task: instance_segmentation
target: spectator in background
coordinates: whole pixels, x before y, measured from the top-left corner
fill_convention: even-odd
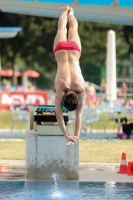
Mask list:
[[[93,84],[91,83],[89,83],[87,90],[86,103],[87,104],[89,109],[91,109],[95,107],[96,97],[96,90]]]
[[[101,89],[102,93],[106,93],[106,84],[105,79],[102,79],[101,85]]]
[[[133,101],[130,97],[129,99],[127,99],[123,105],[123,107],[126,111],[127,110],[133,109]]]
[[[0,82],[0,91],[3,91],[4,90],[4,86],[2,82]]]
[[[3,79],[2,82],[2,87],[3,91],[9,91],[9,90],[11,86],[11,84],[9,80],[5,79]]]
[[[19,92],[24,92],[24,88],[20,85],[17,85],[14,91]]]
[[[15,92],[13,91],[18,92],[24,92],[24,87],[18,84],[16,85],[12,85],[10,89],[10,92]]]
[[[125,82],[124,81],[118,91],[118,96],[123,99],[124,99],[124,103],[127,99],[127,96],[128,88]]]
[[[101,83],[101,87],[102,99],[101,100],[106,101],[106,82],[104,78],[103,77]],[[102,102],[103,101],[101,101],[101,102]]]
[[[87,94],[89,82],[87,80],[85,83],[85,87],[86,97],[85,102],[85,106],[88,107],[88,95]]]
[[[29,81],[28,82],[25,89],[26,92],[36,91],[37,90],[35,85],[33,84]]]

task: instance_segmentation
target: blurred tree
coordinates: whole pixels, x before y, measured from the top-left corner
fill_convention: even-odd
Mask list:
[[[79,24],[79,32],[82,44],[82,48],[81,65],[85,80],[88,80],[97,84],[99,84],[100,78],[100,72],[99,68],[102,67],[106,67],[106,47],[107,37],[107,33],[109,30],[113,30],[115,32],[116,36],[116,44],[117,62],[119,63],[118,56],[127,52],[128,46],[124,39],[123,32],[123,27],[122,25],[118,25],[105,23],[101,23],[85,22],[80,21]]]
[[[27,69],[33,69],[38,71],[42,75],[37,79],[33,80],[39,88],[44,89],[54,89],[54,79],[56,72],[57,65],[53,53],[53,44],[57,29],[57,25],[58,19],[49,18],[23,15],[12,14],[0,12],[0,26],[8,27],[17,26],[22,27],[22,32],[18,33],[17,37],[10,39],[3,39],[0,41],[1,45],[2,63],[3,68],[13,68],[17,65],[19,70],[23,71]],[[106,57],[106,47],[107,33],[111,28],[116,34],[116,38],[117,58],[120,55],[125,54],[129,51],[131,43],[128,41],[128,37],[132,38],[130,34],[128,34],[125,27],[121,25],[116,25],[105,23],[98,23],[83,21],[79,21],[79,33],[81,40],[82,46],[81,67],[85,80],[100,84],[100,68],[105,67]],[[119,58],[117,61],[119,65]]]
[[[37,82],[38,87],[43,88],[50,88],[53,86],[53,82],[56,70],[56,64],[55,59],[53,55],[53,43],[57,28],[57,19],[53,19],[40,17],[29,16],[23,15],[9,14],[0,12],[0,18],[2,19],[0,22],[0,26],[9,27],[18,27],[16,26],[22,27],[22,32],[18,33],[18,34],[15,38],[9,39],[3,39],[0,41],[1,45],[2,62],[2,66],[5,68],[13,68],[15,65],[16,62],[18,67],[21,71],[23,71],[31,68],[36,70],[42,75],[38,78],[40,79],[33,80]]]
[[[133,27],[131,26],[124,26],[123,28],[123,32],[124,38],[126,42],[128,45],[128,53],[133,53]]]

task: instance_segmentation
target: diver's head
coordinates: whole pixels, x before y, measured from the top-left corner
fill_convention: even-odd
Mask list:
[[[67,92],[64,97],[63,100],[63,105],[66,109],[67,108],[68,111],[72,111],[76,110],[76,109],[79,105],[79,98],[77,94],[75,92],[71,91],[69,92]]]

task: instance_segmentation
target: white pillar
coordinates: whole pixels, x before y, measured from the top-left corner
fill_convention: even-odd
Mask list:
[[[111,30],[110,29],[107,33],[107,46],[106,63],[106,99],[111,102],[116,100],[117,98],[117,94],[116,77],[116,49],[115,36],[115,32]]]

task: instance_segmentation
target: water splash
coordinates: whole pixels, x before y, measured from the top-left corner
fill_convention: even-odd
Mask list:
[[[53,183],[55,187],[55,191],[56,190],[58,189],[56,176],[58,175],[54,173],[52,177],[53,179]]]
[[[52,193],[51,198],[58,198],[56,197],[61,198],[63,197],[63,196],[60,191],[56,191]]]
[[[61,198],[63,197],[63,196],[61,192],[59,191],[56,177],[57,177],[57,174],[54,173],[52,177],[53,178],[54,190],[51,196],[53,198],[58,198],[56,197]]]

